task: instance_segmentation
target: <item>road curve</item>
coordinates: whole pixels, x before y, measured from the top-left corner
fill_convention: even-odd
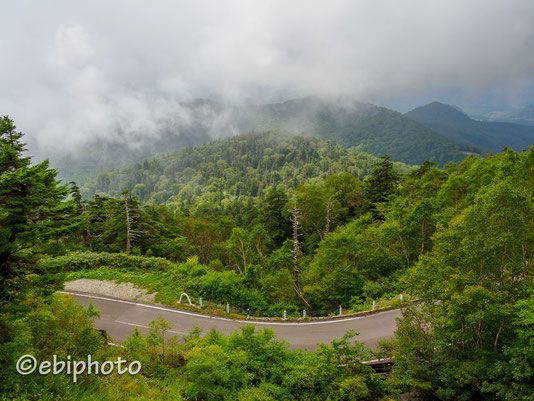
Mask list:
[[[105,329],[115,342],[122,342],[137,326],[142,334],[147,334],[150,321],[162,316],[172,325],[171,333],[180,337],[186,334],[195,326],[200,327],[204,333],[214,328],[223,333],[228,334],[239,329],[243,324],[253,324],[259,329],[266,327],[273,329],[276,335],[280,339],[286,340],[291,348],[306,349],[311,350],[316,349],[318,343],[328,343],[335,338],[339,338],[350,328],[360,333],[358,340],[363,342],[367,347],[375,348],[379,340],[391,337],[396,329],[396,318],[401,317],[401,310],[391,310],[370,315],[340,319],[303,322],[271,322],[247,320],[234,320],[222,317],[211,316],[157,305],[144,304],[86,293],[69,291],[64,293],[72,295],[81,305],[88,306],[89,300],[101,311],[101,317],[95,320],[95,326],[100,329]]]

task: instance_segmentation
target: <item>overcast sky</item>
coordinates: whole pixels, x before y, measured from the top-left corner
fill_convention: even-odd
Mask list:
[[[151,130],[159,119],[175,112],[178,101],[202,97],[209,97],[236,103],[257,103],[282,100],[313,94],[349,94],[360,100],[402,107],[432,100],[440,100],[460,104],[489,103],[500,106],[517,106],[534,101],[534,0],[452,0],[294,1],[251,0],[233,1],[214,0],[210,1],[97,1],[18,1],[3,2],[0,29],[1,72],[0,113],[10,115],[32,145],[44,147],[76,145],[91,136],[106,135],[118,126],[127,131]]]

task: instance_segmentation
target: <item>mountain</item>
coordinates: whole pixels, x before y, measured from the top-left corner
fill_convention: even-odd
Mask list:
[[[397,112],[381,107],[344,98],[333,98],[329,99],[309,97],[275,104],[237,107],[203,99],[178,104],[175,113],[153,123],[153,130],[132,133],[116,132],[88,143],[81,148],[68,155],[50,156],[51,164],[59,170],[62,177],[84,182],[94,174],[112,170],[157,154],[176,150],[188,146],[194,146],[248,132],[278,130],[309,134],[329,140],[333,140],[346,147],[355,147],[359,150],[379,156],[390,153],[392,160],[418,165],[429,159],[442,165],[450,161],[459,162],[466,154],[481,152],[476,147],[457,143],[412,120]]]
[[[120,197],[123,190],[129,190],[144,203],[157,204],[165,204],[187,210],[200,207],[204,203],[220,205],[236,200],[251,198],[262,197],[272,189],[287,190],[312,180],[319,180],[333,174],[347,172],[356,177],[363,178],[374,168],[380,158],[352,149],[346,149],[335,143],[308,136],[298,135],[281,132],[264,132],[239,135],[225,140],[188,148],[169,154],[146,160],[110,173],[102,174],[81,188],[84,197],[91,198],[96,193]],[[403,163],[395,163],[397,169],[402,173],[407,173],[412,169]]]
[[[485,152],[491,152],[495,153],[499,152],[506,147],[510,147],[518,151],[525,149],[534,144],[534,128],[512,123],[479,121],[474,120],[458,109],[453,106],[437,102],[434,102],[415,109],[405,114],[405,116],[426,126],[451,140],[480,148]]]
[[[379,156],[390,153],[392,160],[413,164],[420,164],[427,160],[432,160],[442,165],[450,161],[458,162],[464,158],[467,153],[479,153],[477,147],[457,143],[412,120],[397,112],[381,107],[344,98],[325,99],[309,97],[280,103],[246,108],[238,111],[239,115],[235,119],[237,127],[243,132],[259,129],[268,130],[284,130],[301,132],[337,142],[346,147],[355,147],[359,150]]]

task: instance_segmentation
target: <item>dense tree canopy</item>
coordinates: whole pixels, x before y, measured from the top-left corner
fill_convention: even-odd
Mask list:
[[[450,175],[457,182],[464,182],[463,199],[459,199],[456,190],[452,191],[444,185],[443,195],[449,198],[451,219],[435,233],[433,251],[421,257],[419,261],[406,275],[406,284],[410,292],[423,300],[421,306],[412,310],[402,323],[398,332],[399,344],[397,353],[399,374],[407,383],[433,392],[441,398],[470,399],[484,399],[496,396],[503,399],[530,399],[523,384],[530,379],[533,366],[531,358],[518,360],[519,355],[527,350],[532,338],[529,308],[523,309],[517,307],[526,305],[533,276],[531,264],[534,256],[534,209],[532,205],[534,162],[532,151],[520,154],[509,151],[486,160],[471,161],[463,173],[455,172]],[[469,199],[469,203],[459,213],[456,207]],[[516,374],[512,369],[509,363],[515,364]],[[500,378],[500,374],[507,374],[507,379]]]
[[[0,291],[0,303],[4,303],[21,295],[23,284],[30,273],[38,273],[33,256],[37,252],[36,245],[51,239],[58,240],[77,229],[81,222],[75,216],[73,202],[61,202],[67,194],[67,188],[56,181],[56,171],[48,167],[48,161],[32,166],[29,158],[23,156],[24,145],[21,141],[22,134],[17,132],[12,120],[4,116],[0,121]],[[46,277],[38,275],[34,278],[46,279]]]
[[[82,349],[80,336],[89,339],[87,346],[105,354],[90,324],[91,313],[45,291],[61,286],[62,276],[121,279],[158,292],[156,301],[173,304],[181,292],[258,313],[343,308],[361,309],[375,301],[395,299],[403,292],[421,299],[417,306],[406,309],[394,341],[384,348],[396,360],[392,380],[383,382],[355,360],[369,355],[350,340],[352,334],[314,353],[292,352],[266,332],[255,334],[249,328],[227,338],[213,332],[202,338],[193,333],[171,351],[157,336],[168,328],[165,322],[155,322],[147,339],[135,334],[121,351],[143,358],[148,369],[144,380],[163,389],[171,383],[179,397],[208,399],[237,398],[285,399],[289,397],[319,399],[376,399],[398,391],[420,390],[443,399],[530,399],[533,365],[532,261],[534,256],[534,149],[519,153],[509,150],[487,158],[468,157],[458,165],[451,163],[441,170],[429,162],[415,169],[392,163],[387,155],[379,159],[343,149],[331,143],[270,133],[245,135],[173,155],[147,161],[124,170],[97,178],[96,184],[109,193],[85,197],[92,189],[62,186],[46,162],[32,165],[11,119],[0,119],[0,308],[0,360],[12,365],[19,351],[41,348],[43,353],[63,350],[63,344],[33,335],[40,329],[65,337],[59,325],[67,315],[80,325],[69,329],[78,336],[73,349]],[[67,386],[60,391],[43,378],[35,385],[65,395]],[[6,375],[6,386],[18,386],[25,381]]]

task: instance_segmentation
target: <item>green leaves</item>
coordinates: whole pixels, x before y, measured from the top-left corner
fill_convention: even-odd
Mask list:
[[[186,396],[206,399],[231,399],[238,394],[245,399],[253,394],[264,399],[296,400],[305,399],[357,400],[378,399],[386,394],[386,387],[370,368],[360,363],[360,359],[368,357],[368,353],[360,343],[350,341],[357,334],[349,331],[342,339],[333,341],[331,346],[323,345],[316,352],[305,352],[288,349],[286,344],[274,338],[272,331],[267,329],[256,332],[252,325],[241,327],[241,332],[236,332],[227,337],[211,332],[204,338],[193,338],[184,345],[190,347],[186,354],[184,370],[186,382],[184,389]]]
[[[503,347],[504,359],[500,361],[496,361],[490,368],[490,376],[484,383],[483,391],[489,393],[493,393],[503,400],[531,400],[534,392],[534,286],[530,282],[529,297],[517,302],[514,309],[514,316],[513,325],[516,337],[515,341]]]
[[[28,308],[25,315],[0,315],[0,325],[2,332],[0,351],[0,358],[3,368],[0,372],[0,394],[12,394],[12,399],[42,399],[44,395],[57,398],[64,398],[56,392],[70,393],[62,388],[58,389],[55,384],[72,380],[65,375],[57,376],[44,376],[37,373],[27,376],[22,376],[15,371],[16,360],[26,354],[32,354],[39,362],[52,360],[53,355],[57,355],[57,360],[66,361],[69,355],[74,360],[86,360],[88,355],[92,355],[93,360],[99,360],[105,351],[105,339],[100,332],[93,328],[93,317],[99,314],[93,307],[84,308],[71,297],[67,295],[55,294],[49,300],[51,304],[43,304],[39,298],[32,298],[25,301]],[[87,384],[91,378],[83,377],[80,381]]]
[[[0,117],[0,174],[3,174],[14,171],[22,167],[25,167],[29,165],[30,161],[29,157],[21,157],[25,144],[19,142],[23,135],[23,134],[15,131],[16,128],[13,122],[8,116]]]
[[[62,202],[67,193],[67,189],[56,181],[56,171],[48,168],[48,161],[30,167],[30,158],[22,157],[23,145],[20,141],[22,134],[14,131],[15,127],[7,116],[0,120],[0,305],[21,296],[25,286],[24,277],[32,273],[45,273],[34,269],[36,251],[52,239],[59,241],[64,234],[74,231],[81,222],[74,217],[74,203]]]
[[[406,316],[397,334],[399,339],[398,360],[403,362],[398,365],[397,372],[408,383],[422,383],[420,388],[431,388],[444,398],[473,398],[480,394],[483,382],[485,392],[504,394],[502,381],[493,376],[498,371],[520,382],[528,377],[521,374],[515,377],[511,366],[519,361],[514,358],[527,343],[517,343],[522,331],[514,330],[512,323],[516,320],[516,303],[523,306],[532,272],[529,262],[534,258],[534,208],[530,200],[532,183],[520,180],[518,175],[502,177],[494,174],[498,178],[491,184],[481,188],[471,204],[436,233],[432,252],[421,257],[418,264],[409,271],[406,282],[411,293],[422,298],[423,304]],[[426,334],[417,343],[420,348],[406,346],[407,341],[413,341],[417,332]],[[418,370],[417,364],[429,366],[425,371]],[[522,389],[510,384],[519,394],[523,394]],[[423,346],[426,341],[431,347]],[[492,163],[499,162],[497,157]]]
[[[393,163],[389,160],[391,155],[385,155],[381,157],[381,161],[376,164],[375,167],[369,176],[365,179],[365,189],[367,200],[373,204],[386,201],[389,196],[393,194],[398,184],[400,177],[394,168]]]

